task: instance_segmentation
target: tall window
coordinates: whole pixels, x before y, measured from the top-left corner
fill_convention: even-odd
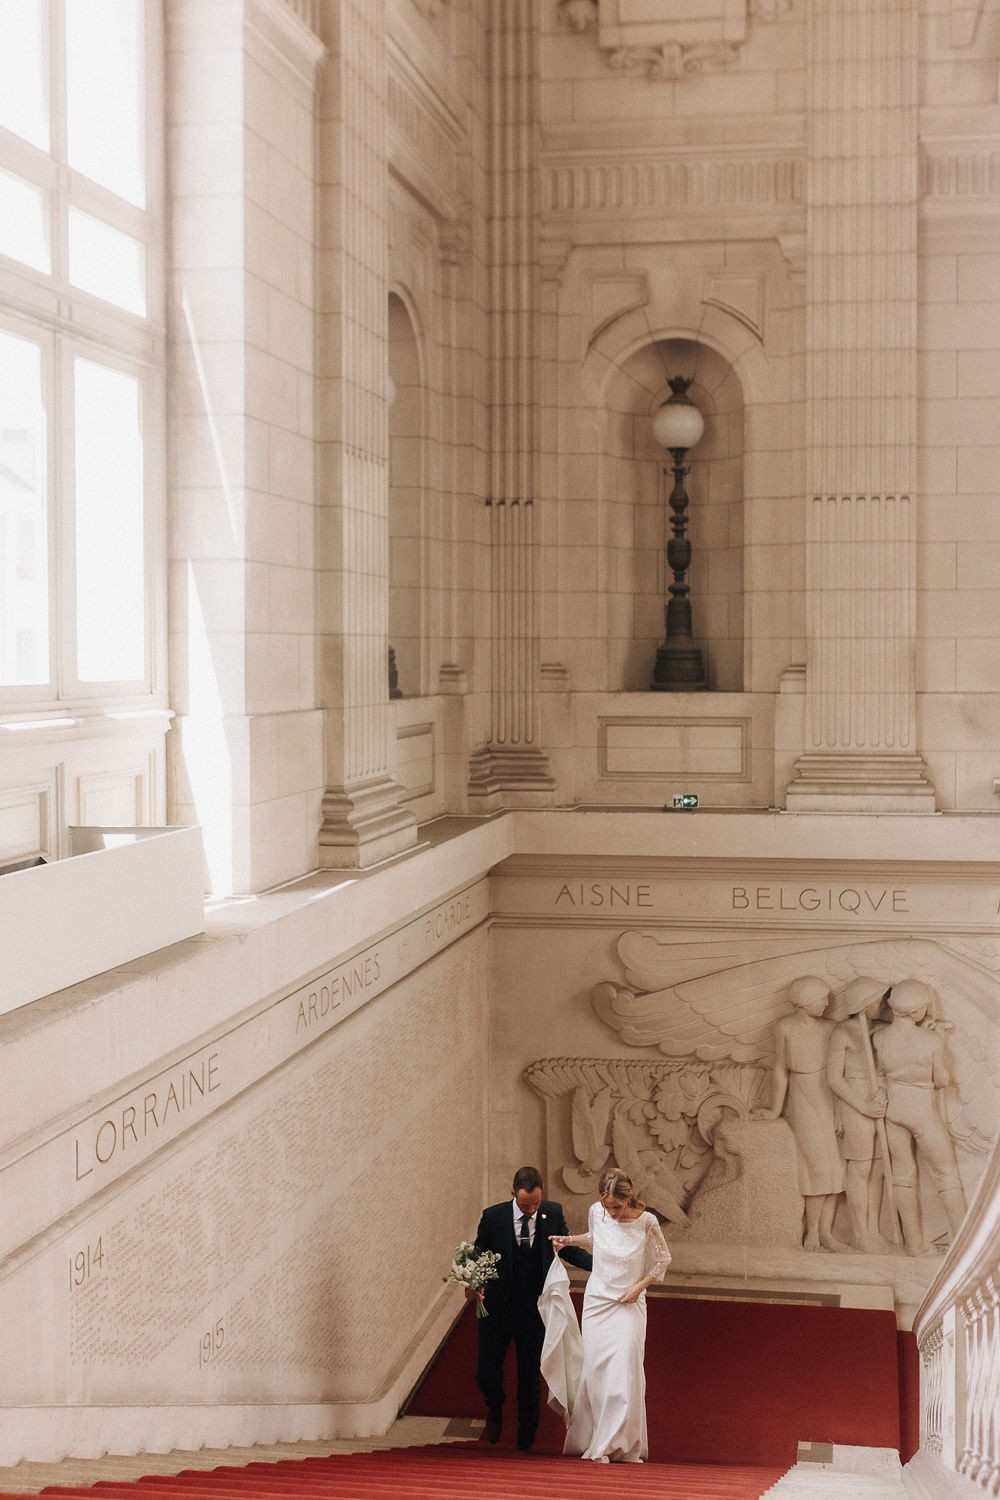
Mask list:
[[[14,0],[0,5],[0,707],[4,712],[155,694],[161,686],[163,475],[162,438],[163,335],[159,4],[151,0]]]

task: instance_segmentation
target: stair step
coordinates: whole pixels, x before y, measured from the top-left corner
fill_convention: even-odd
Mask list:
[[[348,1500],[472,1500],[480,1495],[491,1500],[548,1500],[571,1493],[573,1497],[631,1495],[647,1500],[759,1500],[782,1477],[782,1468],[758,1465],[692,1464],[599,1465],[562,1457],[495,1449],[480,1441],[456,1442],[279,1460],[150,1474],[131,1480],[102,1479],[91,1485],[51,1485],[39,1492],[60,1500],[196,1500]]]

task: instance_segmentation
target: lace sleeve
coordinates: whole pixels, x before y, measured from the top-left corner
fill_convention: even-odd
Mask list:
[[[647,1215],[646,1232],[646,1252],[647,1274],[653,1276],[656,1281],[662,1280],[671,1260],[671,1254],[659,1224],[654,1215],[650,1213]]]
[[[573,1237],[577,1246],[583,1248],[592,1254],[593,1252],[593,1245],[592,1224],[595,1205],[591,1205],[588,1214],[588,1227],[586,1231]]]

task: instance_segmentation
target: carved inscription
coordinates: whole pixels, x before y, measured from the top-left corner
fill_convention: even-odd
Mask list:
[[[316,1041],[326,1031],[337,1027],[413,970],[456,941],[465,941],[489,915],[489,882],[483,878],[358,953],[238,1021],[226,1034],[225,1048],[210,1042],[182,1060],[165,1067],[123,1095],[104,1103],[60,1133],[39,1138],[31,1149],[10,1157],[0,1168],[0,1197],[18,1204],[18,1214],[0,1215],[0,1259],[42,1231],[59,1215],[141,1164]],[[61,1201],[52,1195],[58,1181]]]
[[[382,964],[377,950],[372,950],[327,975],[299,999],[296,1016],[295,1031],[307,1030],[315,1024],[328,1020],[341,1008],[344,999],[355,999],[376,986],[382,976]]]
[[[78,1182],[109,1163],[117,1156],[123,1155],[171,1123],[174,1118],[195,1109],[219,1088],[221,1084],[219,1054],[214,1051],[188,1063],[153,1086],[137,1091],[96,1121],[90,1121],[82,1132],[74,1137],[73,1146],[75,1178]]]
[[[424,929],[425,944],[436,945],[444,936],[453,936],[464,927],[471,927],[475,920],[472,897],[468,891],[464,895],[436,909],[425,918]]]
[[[217,1118],[209,1137],[123,1193],[106,1216],[70,1246],[69,1361],[87,1366],[99,1396],[117,1393],[128,1370],[150,1371],[162,1400],[190,1397],[192,1380],[212,1380],[212,1392],[252,1399],[265,1369],[272,1389],[291,1400],[365,1396],[425,1313],[426,1288],[436,1284],[444,1246],[430,1242],[410,1247],[403,1287],[390,1303],[377,1292],[380,1257],[384,1257],[384,1215],[358,1212],[359,1183],[368,1184],[403,1216],[424,1209],[421,1185],[436,1175],[455,1181],[466,1163],[467,1143],[480,1118],[483,1079],[476,1063],[485,1011],[485,934],[449,951],[393,990],[392,1003],[367,1007],[275,1076]]]
[[[69,1273],[71,1291],[82,1286],[103,1269],[105,1260],[102,1235],[93,1243],[88,1242],[70,1256]]]
[[[561,905],[580,908],[588,908],[647,909],[653,905],[651,887],[648,883],[613,882],[607,881],[585,882],[575,881],[561,885],[553,903],[557,908]]]
[[[636,862],[587,867],[583,860],[567,860],[563,867],[552,857],[520,860],[501,866],[492,874],[493,916],[495,924],[519,918],[535,924],[553,920],[578,925],[598,924],[632,916],[644,921],[652,916],[665,921],[723,924],[738,922],[742,929],[780,926],[810,931],[820,922],[826,930],[911,932],[948,931],[958,922],[972,928],[995,928],[1000,910],[996,885],[970,880],[928,880],[890,868],[870,871],[848,866],[831,879],[829,870],[802,873],[801,866],[789,878],[765,868],[736,869],[713,876],[692,867],[690,861],[653,861],[639,869]]]
[[[742,911],[833,912],[889,915],[910,913],[909,892],[904,888],[832,886],[733,886],[732,891],[732,906],[735,911]]]

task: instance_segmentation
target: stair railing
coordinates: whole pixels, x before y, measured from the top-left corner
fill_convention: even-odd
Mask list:
[[[999,1140],[962,1224],[916,1316],[914,1329],[921,1360],[921,1456],[938,1460],[943,1469],[970,1481],[970,1490],[993,1496],[1000,1494],[1000,1144]]]

